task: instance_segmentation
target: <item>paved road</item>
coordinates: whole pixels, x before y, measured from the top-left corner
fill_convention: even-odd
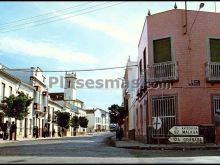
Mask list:
[[[27,141],[13,142],[5,144],[0,144],[0,163],[42,163],[124,163],[189,163],[220,163],[220,151],[155,151],[139,150],[129,149],[125,149],[108,146],[104,143],[104,139],[113,134],[105,134],[80,137],[67,137],[60,139],[53,139],[37,140]]]

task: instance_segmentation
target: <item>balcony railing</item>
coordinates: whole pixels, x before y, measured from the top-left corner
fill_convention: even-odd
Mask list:
[[[209,62],[207,63],[206,72],[207,80],[210,81],[220,81],[220,62]]]
[[[148,72],[147,81],[150,82],[159,82],[170,81],[174,81],[178,80],[177,65],[177,63],[175,62],[165,62],[161,63],[157,63],[150,65],[148,65]]]

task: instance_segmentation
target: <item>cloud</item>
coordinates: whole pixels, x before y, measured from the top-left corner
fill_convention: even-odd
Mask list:
[[[117,40],[122,41],[130,45],[135,46],[137,45],[136,40],[137,40],[137,36],[127,30],[128,28],[121,27],[117,25],[110,23],[102,22],[87,16],[74,17],[74,15],[70,15],[66,16],[61,16],[69,22],[72,23],[77,24],[81,26],[95,30],[102,32],[111,37]]]
[[[59,45],[55,43],[43,42],[39,42],[27,40],[19,38],[2,37],[4,38],[0,38],[0,51],[11,53],[20,54],[36,57],[45,57],[51,59],[53,59],[68,63],[97,63],[97,59],[95,57],[79,51],[68,48],[64,48]]]

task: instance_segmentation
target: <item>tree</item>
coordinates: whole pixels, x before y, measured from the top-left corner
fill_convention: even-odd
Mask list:
[[[110,121],[112,123],[116,123],[120,125],[123,124],[123,118],[127,115],[127,111],[125,111],[124,107],[122,107],[116,104],[112,104],[114,105],[110,105],[112,106],[107,109],[109,109]]]
[[[15,118],[15,123],[17,123],[17,120],[22,120],[29,114],[29,110],[28,108],[32,102],[33,100],[33,98],[30,98],[27,94],[26,96],[23,92],[19,92],[17,96],[13,95],[12,95],[8,97],[4,97],[4,100],[3,98],[2,103],[6,106],[2,106],[2,109],[5,115],[5,116],[13,118]],[[17,129],[15,129],[15,139],[16,141],[16,137]]]
[[[79,119],[79,123],[80,127],[85,128],[89,127],[88,126],[88,123],[89,121],[86,117],[82,116],[80,116]]]
[[[79,120],[78,116],[73,116],[70,121],[70,126],[74,128],[74,135],[76,135],[76,129],[79,128]]]
[[[70,113],[68,112],[63,112],[57,111],[56,113],[57,117],[57,121],[58,127],[59,125],[62,129],[63,131],[63,128],[68,129],[69,128],[70,120]]]

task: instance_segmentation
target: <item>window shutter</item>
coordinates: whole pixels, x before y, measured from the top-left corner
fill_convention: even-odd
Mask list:
[[[163,39],[155,40],[153,41],[154,53],[154,63],[158,63],[163,62],[171,61],[171,38],[165,38]]]
[[[210,57],[211,62],[220,62],[220,39],[210,39],[210,56],[211,58]]]

